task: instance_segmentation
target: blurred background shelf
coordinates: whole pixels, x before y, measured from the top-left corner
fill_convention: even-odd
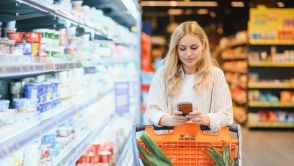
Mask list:
[[[294,67],[294,62],[275,62],[267,61],[269,62],[263,61],[265,62],[259,61],[261,62],[249,62],[249,66],[252,67],[292,67],[290,68]]]
[[[273,107],[279,107],[284,108],[282,107],[288,108],[288,107],[292,108],[293,107],[294,109],[294,104],[292,103],[276,103],[272,102],[274,103],[268,102],[250,102],[249,100],[248,106],[251,107],[270,107],[268,108]]]
[[[294,124],[292,123],[252,123],[247,125],[251,128],[294,128]]]
[[[272,83],[248,83],[248,88],[261,89],[294,89],[294,84],[288,83],[280,83],[276,84]]]

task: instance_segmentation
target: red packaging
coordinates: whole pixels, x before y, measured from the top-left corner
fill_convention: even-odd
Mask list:
[[[98,144],[93,144],[92,147],[93,145],[94,152],[94,156],[97,156],[98,154],[99,148],[100,150],[100,145]]]
[[[39,32],[28,32],[30,33],[26,33],[26,39],[28,43],[40,43],[41,39],[41,33]]]
[[[13,40],[17,43],[21,43],[23,39],[23,34],[25,33],[21,32],[10,32],[12,33],[8,33],[8,38],[11,40]]]

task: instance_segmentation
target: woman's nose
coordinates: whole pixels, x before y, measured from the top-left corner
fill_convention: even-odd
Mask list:
[[[187,56],[191,56],[192,54],[192,50],[191,49],[187,49]]]

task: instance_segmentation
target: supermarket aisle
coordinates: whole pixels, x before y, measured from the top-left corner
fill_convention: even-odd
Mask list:
[[[293,155],[294,153],[294,131],[270,131],[252,130],[242,127],[243,143],[243,166],[286,166],[293,165],[294,161]]]

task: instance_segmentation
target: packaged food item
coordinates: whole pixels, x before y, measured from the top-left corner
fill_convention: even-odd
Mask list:
[[[31,32],[24,34],[26,35],[26,39],[28,43],[40,43],[41,42],[41,38],[42,36],[41,32]]]
[[[26,84],[25,87],[25,94],[26,98],[31,98],[29,99],[37,100],[39,102],[45,102],[44,91],[45,93],[45,87],[41,84],[35,84],[31,83],[33,84]]]
[[[7,110],[9,107],[10,101],[8,100],[0,100],[0,110]]]
[[[278,118],[278,122],[281,123],[283,123],[287,121],[288,115],[287,117],[287,112],[279,111],[277,114]]]
[[[23,37],[24,33],[22,32],[12,32],[7,34],[9,39],[12,40],[13,40],[17,43],[22,43],[23,39]]]
[[[13,53],[15,41],[14,40],[10,40],[7,38],[0,38],[0,54],[11,54]]]
[[[293,93],[290,91],[281,91],[280,94],[280,102],[283,103],[291,103],[292,101],[292,97]]]
[[[15,49],[14,53],[18,55],[32,55],[33,47],[33,43],[16,43],[15,45]]]
[[[11,82],[10,85],[10,93],[13,95],[21,95],[24,91],[24,82],[19,81],[17,82]]]
[[[15,107],[18,111],[19,112],[36,112],[38,103],[37,104],[37,100],[30,99],[26,98],[15,98],[13,101]]]

